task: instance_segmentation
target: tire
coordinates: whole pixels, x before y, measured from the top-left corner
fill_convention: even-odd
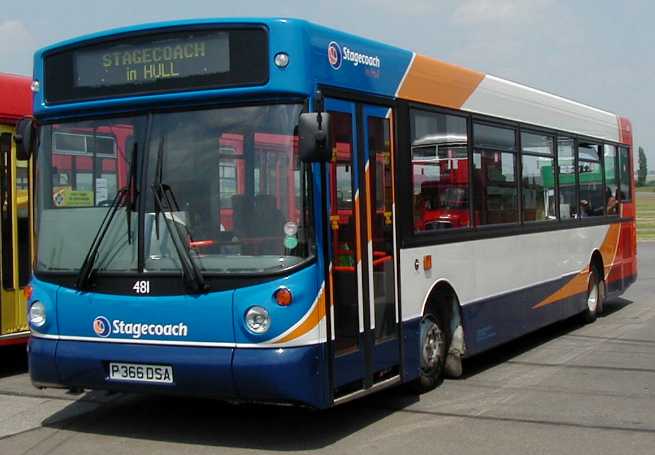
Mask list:
[[[447,333],[442,318],[438,315],[430,312],[422,317],[420,324],[420,368],[419,377],[411,383],[411,388],[417,393],[423,393],[433,389],[442,382],[445,370],[445,364],[447,352]]]
[[[602,311],[605,294],[605,284],[603,280],[595,267],[592,267],[590,275],[586,300],[586,307],[582,314],[584,323],[590,323],[594,322]]]

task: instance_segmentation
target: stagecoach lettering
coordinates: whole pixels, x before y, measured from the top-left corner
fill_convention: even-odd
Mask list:
[[[207,38],[193,37],[140,44],[113,45],[97,50],[84,50],[77,52],[75,57],[76,75],[76,85],[92,87],[118,85],[129,83],[155,83],[159,80],[217,74],[230,71],[230,57],[228,33],[217,33]]]
[[[152,47],[120,52],[116,51],[102,55],[102,63],[103,67],[108,68],[165,61],[166,62],[177,60],[194,59],[206,56],[206,42],[196,42],[194,43],[181,44],[174,46],[166,46]]]
[[[180,74],[174,70],[174,65],[172,61],[168,63],[162,63],[156,64],[144,65],[143,70],[143,80],[150,80],[161,79],[180,76]]]

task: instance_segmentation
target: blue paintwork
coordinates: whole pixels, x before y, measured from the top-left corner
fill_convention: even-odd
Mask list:
[[[290,403],[300,403],[318,408],[326,408],[328,404],[326,381],[325,344],[297,348],[271,349],[196,348],[190,347],[131,345],[121,344],[46,340],[33,337],[30,341],[30,373],[34,384],[44,386],[59,386],[137,392],[151,392],[215,397],[248,401],[270,401]],[[169,365],[173,367],[174,384],[152,384],[112,381],[108,379],[108,361]]]
[[[234,354],[233,369],[234,380],[238,395],[241,399],[250,400],[280,402],[303,403],[318,408],[326,408],[329,404],[329,396],[327,384],[327,357],[325,344],[297,348],[275,349],[237,349]]]
[[[402,368],[402,380],[406,382],[414,379],[419,376],[420,368],[420,322],[421,318],[417,318],[403,322],[403,355],[404,353]]]
[[[280,94],[307,96],[312,94],[317,84],[322,84],[389,97],[394,96],[412,58],[411,52],[321,26],[302,20],[278,18],[228,18],[173,21],[114,29],[64,41],[37,51],[34,57],[34,79],[43,83],[43,57],[64,47],[77,46],[90,42],[133,33],[163,29],[219,26],[223,24],[261,24],[269,29],[270,80],[265,85],[245,88],[231,88],[124,97],[76,103],[49,105],[44,102],[43,93],[46,87],[34,96],[34,115],[41,120],[64,117],[68,115],[78,116],[85,111],[123,110],[172,103],[206,102],[213,97],[221,98],[264,97]],[[339,69],[333,69],[328,62],[327,53],[328,46],[333,40],[343,49],[348,48],[355,52],[378,58],[381,66],[374,69],[363,64],[355,65],[345,59]],[[287,52],[291,58],[287,68],[279,69],[272,64],[274,57],[279,52]]]
[[[462,306],[463,327],[465,332],[466,352],[467,357],[477,354],[560,320],[574,315],[584,310],[586,303],[586,293],[579,294],[566,299],[536,309],[532,308],[535,304],[563,287],[563,286],[575,276],[568,276],[531,287],[497,296],[468,304]]]
[[[365,368],[364,355],[362,349],[356,351],[334,357],[334,385],[337,387],[355,382],[364,378],[366,373]],[[358,344],[359,347],[364,346],[363,336],[360,333]]]
[[[318,294],[321,278],[317,275],[317,266],[312,266],[275,281],[249,287],[237,289],[234,293],[233,315],[234,335],[236,343],[258,343],[275,338],[287,330],[307,313]],[[268,332],[263,335],[254,334],[247,330],[244,323],[244,317],[248,309],[254,305],[259,305],[264,307],[268,310],[271,317],[271,326]],[[293,297],[293,303],[285,308],[275,302],[274,291],[281,286],[285,286],[291,290]],[[226,325],[222,321],[220,325]]]
[[[317,272],[315,263],[294,274],[262,284],[233,290],[205,294],[163,297],[144,297],[83,292],[58,286],[36,279],[32,280],[33,291],[32,301],[39,300],[46,306],[47,324],[37,330],[43,334],[98,338],[92,323],[98,317],[103,316],[111,322],[116,321],[145,324],[185,324],[188,328],[187,336],[145,335],[137,337],[133,334],[117,333],[113,330],[106,339],[129,339],[191,342],[230,343],[257,343],[269,341],[290,328],[308,311],[315,300],[322,279]],[[272,317],[271,329],[264,335],[253,335],[245,329],[243,317],[247,309],[254,305],[266,307]],[[273,297],[273,292],[281,286],[287,286],[292,292],[295,300],[287,307],[279,307]]]
[[[59,376],[56,361],[56,353],[57,341],[43,340],[37,338],[31,337],[28,343],[28,360],[30,376],[33,383],[38,386],[43,387],[55,387],[63,384]]]

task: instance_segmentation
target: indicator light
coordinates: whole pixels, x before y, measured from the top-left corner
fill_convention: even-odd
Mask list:
[[[276,301],[278,305],[283,306],[287,306],[291,304],[293,299],[293,295],[289,289],[285,287],[280,287],[275,291],[274,296]]]

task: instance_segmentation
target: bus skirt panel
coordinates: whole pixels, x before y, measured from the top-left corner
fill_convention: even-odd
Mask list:
[[[264,348],[203,347],[151,345],[76,341],[38,338],[34,337],[30,340],[29,359],[32,382],[39,387],[69,387],[131,392],[148,392],[192,396],[201,396],[244,401],[258,401],[306,404],[313,407],[325,407],[327,402],[322,380],[325,376],[324,345],[272,349]],[[157,383],[134,380],[116,380],[110,378],[110,364],[145,365],[172,368],[172,381],[168,383]]]

